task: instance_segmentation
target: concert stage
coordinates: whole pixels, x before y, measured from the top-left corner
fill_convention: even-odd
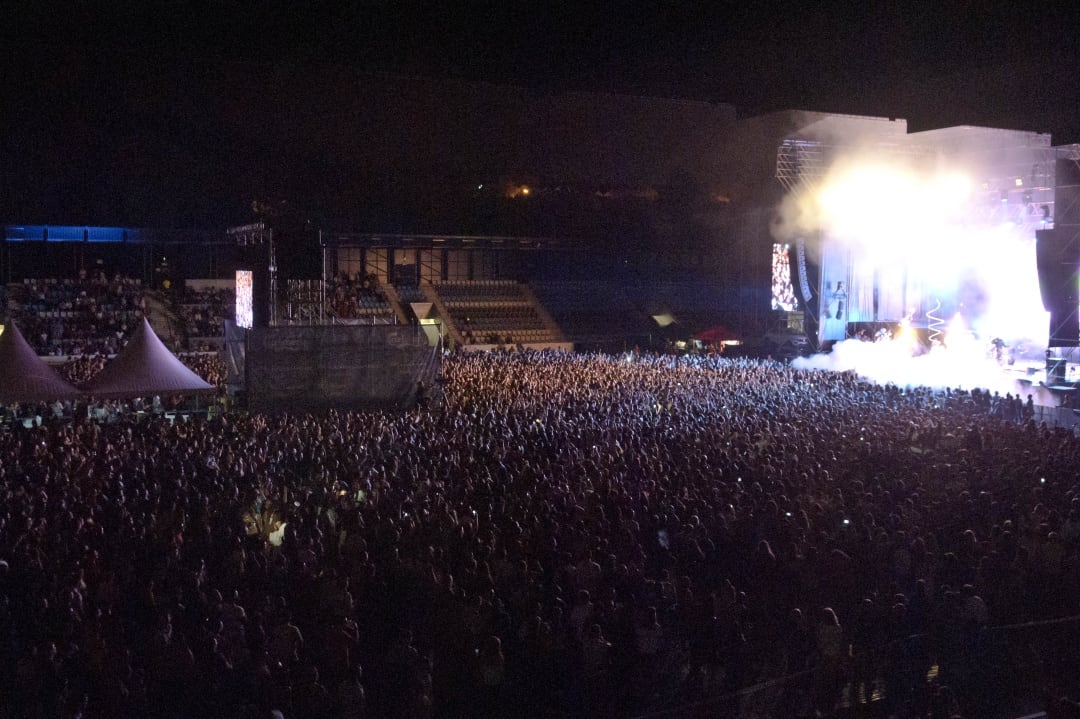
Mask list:
[[[778,150],[777,177],[788,191],[773,224],[774,309],[802,309],[809,337],[829,353],[818,365],[853,369],[875,380],[940,387],[961,386],[1036,388],[1047,407],[1061,403],[1055,396],[1072,392],[1079,378],[1075,349],[1080,342],[1076,277],[1080,264],[1080,232],[1071,232],[1080,202],[1063,202],[1062,178],[1072,178],[1080,164],[1078,146],[1053,147],[1048,134],[975,127],[957,127],[907,134],[905,121],[824,115],[819,122],[786,139]],[[888,338],[891,349],[863,346]]]

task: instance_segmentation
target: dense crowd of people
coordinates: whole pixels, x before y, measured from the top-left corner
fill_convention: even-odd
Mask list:
[[[84,270],[75,278],[53,279],[29,279],[8,289],[3,306],[7,306],[11,317],[19,326],[27,341],[39,355],[72,356],[87,354],[114,354],[128,333],[136,328],[144,308],[143,288],[140,280],[116,275],[110,280],[104,271],[88,272]]]
[[[1080,614],[1080,440],[1072,433],[993,414],[989,396],[870,385],[850,375],[798,371],[780,363],[715,357],[622,357],[527,352],[452,355],[443,362],[442,403],[401,414],[225,415],[206,422],[59,423],[0,434],[0,652],[0,716],[125,717],[308,717],[629,716],[697,702],[714,714],[745,716],[992,716],[1035,685],[1055,699],[1076,691],[1077,624],[1025,626]]]
[[[354,277],[343,272],[328,281],[327,296],[333,315],[340,319],[353,319],[374,314],[392,314],[393,311],[384,293],[380,288],[377,277],[370,275],[365,276],[358,274]]]
[[[60,375],[70,383],[79,386],[88,382],[102,370],[109,361],[109,357],[101,354],[88,354],[70,357],[55,368]]]
[[[227,366],[223,355],[219,352],[205,352],[182,352],[177,354],[177,358],[200,377],[217,388],[220,392],[225,390],[227,377]]]
[[[180,352],[176,356],[190,369],[220,391],[224,391],[227,377],[227,369],[225,361],[219,352]],[[94,354],[71,357],[56,368],[61,376],[69,382],[77,386],[87,383],[105,367],[110,358],[103,355]]]
[[[206,349],[206,340],[224,337],[224,321],[233,317],[235,313],[236,295],[234,289],[224,289],[215,287],[195,288],[183,286],[183,289],[174,291],[172,298],[172,308],[180,323],[180,329],[186,344],[191,349],[197,351]]]

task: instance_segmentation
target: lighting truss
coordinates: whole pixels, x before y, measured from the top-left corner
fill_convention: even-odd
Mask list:
[[[850,147],[823,143],[819,141],[794,138],[786,138],[777,149],[776,177],[788,193],[795,194],[814,191],[820,183],[836,155]],[[875,149],[884,157],[908,157],[923,159],[931,157],[933,152],[932,148],[913,142],[902,142],[883,141],[875,144]]]

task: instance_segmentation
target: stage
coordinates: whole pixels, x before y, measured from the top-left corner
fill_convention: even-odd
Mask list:
[[[1073,185],[1080,186],[1080,152],[1070,146],[1054,148],[1048,134],[964,126],[908,134],[903,121],[831,115],[784,141],[778,150],[777,177],[788,191],[773,220],[773,310],[802,311],[808,336],[823,352],[800,363],[824,369],[850,370],[879,383],[938,388],[986,389],[1002,394],[1031,395],[1038,406],[1055,411],[1080,383],[1080,302],[1075,281],[1080,258],[1080,199],[1065,202]],[[1054,422],[1073,425],[1070,417],[1054,417]]]

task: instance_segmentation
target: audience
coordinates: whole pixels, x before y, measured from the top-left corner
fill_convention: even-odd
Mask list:
[[[199,376],[220,390],[224,390],[227,377],[226,363],[220,353],[212,352],[181,352],[176,355],[185,365]],[[62,377],[72,384],[81,385],[89,381],[106,366],[110,358],[100,355],[83,355],[69,359],[57,368]]]
[[[326,291],[328,304],[334,317],[340,319],[353,319],[375,315],[393,315],[393,310],[383,291],[379,287],[378,279],[373,275],[351,277],[343,272],[328,281]]]
[[[227,366],[222,354],[218,352],[181,352],[176,355],[185,365],[203,379],[214,386],[220,391],[224,391],[227,378]]]
[[[0,715],[77,717],[309,717],[628,716],[700,701],[712,716],[850,716],[858,704],[875,704],[879,716],[987,716],[1013,699],[1016,667],[1038,666],[1055,709],[1076,693],[1076,626],[1062,623],[1005,653],[1003,633],[988,628],[1080,614],[1080,485],[1076,473],[1080,442],[1074,434],[988,411],[991,397],[870,385],[849,374],[800,372],[780,363],[712,357],[619,357],[526,352],[452,355],[443,363],[443,403],[404,414],[229,415],[174,425],[155,417],[136,423],[60,422],[0,433],[0,654],[9,670],[0,676]]]
[[[135,328],[143,313],[143,290],[141,281],[116,275],[110,281],[103,271],[89,273],[83,270],[77,279],[29,279],[8,288],[6,303],[11,317],[19,326],[28,343],[41,355],[114,354],[128,333]]]
[[[207,344],[205,340],[224,337],[224,319],[234,317],[236,300],[235,290],[212,287],[198,289],[184,285],[183,290],[177,290],[171,295],[172,309],[179,322],[184,346],[196,350],[205,350]],[[204,340],[192,347],[197,340]]]

